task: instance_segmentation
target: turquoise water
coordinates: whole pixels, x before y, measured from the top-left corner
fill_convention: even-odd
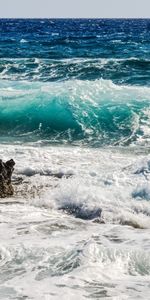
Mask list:
[[[34,83],[2,81],[0,83],[1,96],[0,99],[0,121],[1,141],[5,141],[10,139],[13,141],[36,141],[41,140],[45,143],[67,143],[91,146],[114,145],[123,145],[138,144],[142,142],[147,143],[147,135],[146,131],[149,125],[150,88],[125,86],[117,86],[110,81],[102,80],[92,81],[84,81],[78,80],[56,83]]]

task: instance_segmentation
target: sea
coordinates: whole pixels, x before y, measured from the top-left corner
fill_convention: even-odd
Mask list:
[[[12,180],[15,191],[13,197],[0,199],[0,299],[27,300],[74,300],[78,299],[143,300],[150,299],[150,19],[0,19],[0,158],[4,161],[13,158],[16,162]]]

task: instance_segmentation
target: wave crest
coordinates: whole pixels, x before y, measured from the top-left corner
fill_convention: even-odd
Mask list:
[[[97,146],[104,145],[128,145],[139,142],[144,144],[149,142],[149,128],[150,120],[149,115],[150,93],[150,89],[145,87],[141,87],[119,86],[114,84],[110,81],[103,80],[89,81],[82,81],[77,80],[60,83],[48,83],[50,84],[19,82],[0,82],[0,90],[1,94],[0,101],[0,130],[1,136],[13,136],[18,140],[22,139],[26,141],[32,140],[36,141],[40,139],[48,142],[81,143],[85,145]]]

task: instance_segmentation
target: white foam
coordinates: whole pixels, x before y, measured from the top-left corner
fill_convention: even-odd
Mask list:
[[[24,39],[22,39],[21,38],[20,43],[27,43],[28,41]]]
[[[5,281],[12,288],[16,298],[25,295],[34,299],[43,299],[43,295],[49,297],[50,293],[54,293],[56,299],[66,299],[66,295],[75,299],[72,293],[72,286],[78,286],[77,292],[79,299],[84,295],[90,297],[97,291],[101,291],[101,295],[109,295],[113,298],[123,299],[121,295],[125,295],[129,298],[135,299],[140,291],[143,300],[148,292],[150,276],[149,253],[150,245],[149,234],[150,224],[149,217],[150,213],[149,202],[145,198],[137,199],[131,196],[133,192],[147,183],[147,178],[137,171],[143,165],[147,167],[149,159],[144,152],[137,156],[134,151],[127,149],[91,149],[63,147],[37,147],[16,145],[0,145],[0,155],[3,160],[14,158],[16,162],[15,171],[13,178],[14,182],[21,176],[23,180],[22,184],[15,185],[16,194],[12,201],[8,198],[6,204],[4,200],[0,203],[1,216],[0,214],[1,229],[0,235],[1,243],[0,254],[2,258],[1,263],[1,274],[0,279]],[[66,206],[70,203],[80,207],[84,210],[102,208],[102,214],[105,224],[96,223],[80,219],[59,210],[62,206]],[[65,176],[60,179],[50,175],[62,172]],[[10,274],[6,276],[5,270],[11,270]],[[33,292],[29,287],[29,282],[33,287]],[[65,175],[72,173],[71,178]],[[51,286],[47,283],[51,280]],[[8,296],[11,292],[7,290]]]

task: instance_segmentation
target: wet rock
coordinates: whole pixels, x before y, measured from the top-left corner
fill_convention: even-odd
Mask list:
[[[13,159],[11,159],[6,162],[2,162],[4,161],[0,160],[0,198],[8,197],[12,195],[13,195],[14,191],[11,181],[12,174],[14,170],[14,167],[15,163]]]
[[[101,208],[94,208],[92,209],[86,208],[82,206],[78,206],[74,204],[71,204],[64,206],[58,209],[62,210],[68,214],[72,215],[76,218],[79,218],[85,220],[93,220],[100,219],[102,210]]]

